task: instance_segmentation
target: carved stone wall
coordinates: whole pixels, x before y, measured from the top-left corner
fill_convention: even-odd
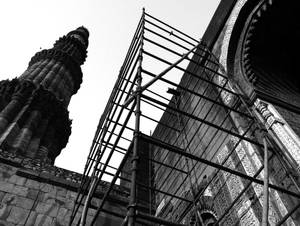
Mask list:
[[[228,135],[222,136],[220,131],[218,139],[214,140],[213,133],[208,126],[187,118],[183,116],[184,126],[179,125],[176,113],[167,110],[161,119],[162,123],[170,123],[176,129],[172,130],[159,125],[152,136],[179,147],[189,152],[210,160],[219,162],[230,168],[237,170],[253,177],[262,164],[262,150],[258,147],[245,141],[239,142],[235,137]],[[154,158],[170,165],[178,167],[182,170],[187,170],[186,164],[190,164],[192,181],[195,188],[200,189],[206,179],[214,177],[206,192],[212,196],[215,204],[213,208],[219,218],[241,192],[250,182],[225,172],[216,173],[216,171],[190,160],[189,163],[185,163],[184,158],[171,153],[165,149],[155,148]],[[211,103],[191,94],[179,90],[181,101],[180,110],[190,113],[208,121],[213,120],[215,124],[220,125],[224,128],[230,129],[240,134],[244,134],[251,121],[242,115],[234,112],[230,112],[230,120],[226,121],[226,111],[217,107],[210,109]],[[261,185],[252,183],[246,191],[236,203],[230,212],[221,220],[221,225],[258,225],[261,219],[263,197]],[[156,174],[155,181],[158,188],[188,199],[192,201],[191,188],[180,172],[156,165],[154,170]],[[215,66],[217,71],[227,73],[227,67],[228,49],[232,31],[241,10],[247,1],[239,0],[235,5],[213,48],[213,52],[221,63],[222,67]],[[179,84],[212,99],[216,98],[216,94],[220,92],[219,99],[228,106],[233,107],[237,98],[221,88],[216,88],[196,79],[185,73]],[[270,190],[269,219],[270,225],[274,225],[296,205],[294,199],[276,191]],[[270,162],[270,182],[288,189],[296,190],[293,179],[278,156],[273,156]],[[180,214],[184,211],[187,204],[175,198],[167,198],[166,195],[157,193],[157,207],[162,201],[169,204],[160,215],[175,221],[180,218]],[[225,79],[207,70],[204,74],[217,85],[239,93],[241,90],[236,87],[237,80],[231,80],[227,84]],[[245,89],[243,93],[250,94],[254,91],[251,83],[256,82],[247,77],[248,84],[238,88]],[[254,134],[259,125],[255,123],[246,137],[262,142],[259,137]],[[297,225],[299,215],[295,214],[286,221],[285,225]],[[203,71],[191,63],[188,67],[199,75],[203,77]],[[241,71],[235,71],[234,79],[244,79]],[[247,113],[246,107],[241,106],[236,109],[242,112]],[[279,175],[286,175],[285,182],[280,183]],[[205,65],[214,69],[213,61]],[[263,173],[260,173],[256,178],[263,179]],[[237,146],[233,152],[229,151],[232,146]],[[174,97],[169,105],[174,106]],[[290,139],[292,135],[281,139]],[[234,78],[230,75],[230,79]]]
[[[299,139],[296,134],[298,133],[298,114],[292,112],[287,109],[269,104],[270,109],[273,109],[273,115],[277,110],[285,116],[283,118],[277,114],[277,118],[270,119],[270,114],[265,113],[265,120],[271,122],[266,127],[272,129],[272,125],[276,131],[274,136],[279,136],[280,149],[284,146],[289,146],[287,152],[292,152],[294,161],[299,158],[296,156],[299,149]],[[235,37],[232,33],[234,26],[238,26],[236,22],[242,9],[247,1],[239,0],[233,9],[218,39],[214,46],[213,53],[215,53],[224,67],[224,71],[228,71],[227,64],[233,58],[236,53],[228,51],[229,42],[233,42]],[[294,206],[296,200],[292,198],[272,190],[269,195],[272,197],[270,203],[270,210],[269,223],[274,224]],[[262,164],[260,153],[254,146],[242,141],[244,148],[237,148],[237,153],[243,166],[243,170],[249,175],[253,175],[254,173]],[[236,70],[241,66],[235,68],[235,70],[229,70],[229,75],[232,80],[232,87],[237,87],[237,82],[239,87],[237,91],[247,95],[252,98],[253,86],[256,81],[254,77],[248,73],[247,68],[243,70]],[[271,162],[270,167],[272,172],[269,179],[274,183],[285,187],[286,188],[290,186],[296,191],[295,184],[293,185],[291,176],[287,173],[291,169],[285,170],[283,165],[279,161],[276,155]],[[261,12],[258,10],[256,17],[261,19],[261,16],[274,1],[257,1],[260,5]],[[255,192],[257,197],[258,203],[262,204],[262,191],[260,186],[253,186]],[[235,65],[241,65],[246,62],[247,58],[246,53],[245,56],[235,56]],[[233,114],[231,114],[241,134],[243,132],[243,128],[239,126],[243,120],[239,119]],[[285,182],[281,183],[277,176],[281,174],[290,176],[285,178]],[[286,225],[295,225],[292,219],[288,219]],[[297,213],[293,217],[294,221],[298,221]],[[298,176],[294,175],[294,179],[298,181]],[[239,81],[246,81],[249,83],[244,83]],[[261,174],[257,178],[263,178]],[[253,1],[251,5],[256,5]],[[239,26],[244,26],[244,24],[240,24]],[[238,45],[236,42],[232,45]],[[286,121],[290,122],[289,126]],[[284,151],[285,147],[280,151]],[[259,210],[256,214],[259,215]],[[242,36],[244,34],[237,34]],[[254,210],[258,209],[256,206]]]

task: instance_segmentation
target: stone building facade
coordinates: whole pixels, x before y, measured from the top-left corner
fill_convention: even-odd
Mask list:
[[[192,63],[188,66],[187,70],[196,72],[199,77],[204,76],[212,81],[214,85],[195,79],[187,73],[183,75],[180,85],[203,95],[208,98],[215,99],[220,94],[219,100],[229,106],[233,106],[236,96],[228,92],[219,90],[218,86],[223,86],[243,96],[245,106],[252,112],[256,119],[253,127],[250,121],[245,117],[231,112],[227,118],[228,114],[222,107],[216,106],[202,98],[179,89],[180,95],[180,110],[187,112],[207,121],[213,121],[217,125],[255,140],[261,141],[257,125],[267,130],[271,141],[268,147],[276,151],[269,163],[270,183],[280,186],[290,191],[299,192],[299,162],[300,150],[299,127],[300,107],[299,76],[297,76],[295,60],[299,58],[292,46],[293,39],[299,36],[300,32],[296,17],[298,8],[292,4],[286,4],[281,1],[271,1],[223,0],[216,11],[204,35],[202,40],[216,57],[214,60],[221,63],[219,70],[225,73],[228,78],[223,78],[208,71]],[[193,188],[189,185],[188,181],[180,178],[180,173],[157,166],[154,168],[156,188],[191,199],[193,190],[199,192],[204,188],[203,195],[198,204],[199,213],[209,213],[211,222],[215,222],[222,216],[219,225],[260,225],[262,218],[262,209],[263,195],[262,186],[248,181],[237,176],[217,170],[204,164],[197,164],[190,160],[186,162],[184,158],[167,151],[162,148],[154,147],[154,159],[184,169],[190,164]],[[177,128],[179,133],[160,125],[156,129],[152,136],[170,144],[175,144],[188,152],[252,176],[263,166],[263,152],[260,147],[238,139],[230,134],[218,132],[214,128],[182,115],[181,124],[175,113],[166,112],[161,119],[162,123],[172,122],[171,127]],[[288,213],[298,206],[299,199],[270,189],[269,216],[269,225],[275,225]],[[183,223],[188,223],[190,219],[183,211],[187,208],[182,202],[162,194],[156,194],[155,204],[159,207],[158,216]],[[291,216],[285,221],[284,225],[300,225],[300,212],[296,209]],[[234,201],[245,188],[247,192],[230,208]],[[242,112],[248,112],[241,105],[238,109]],[[194,55],[193,60],[200,62],[199,57]],[[264,179],[261,172],[256,178]]]

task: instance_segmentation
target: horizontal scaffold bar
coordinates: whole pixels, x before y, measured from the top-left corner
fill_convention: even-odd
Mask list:
[[[261,180],[245,174],[232,169],[224,166],[194,155],[186,152],[182,149],[166,143],[144,134],[140,133],[139,135],[141,139],[142,139],[147,142],[149,142],[155,145],[173,152],[191,159],[208,165],[214,168],[222,170],[229,173],[243,178],[251,181],[258,184],[262,185],[265,183]],[[269,184],[269,187],[280,192],[290,195],[299,199],[300,199],[300,194],[293,192],[281,187],[271,184]]]
[[[186,116],[190,118],[208,125],[216,129],[224,132],[231,135],[258,146],[263,147],[263,145],[247,137],[245,137],[235,132],[233,132],[230,130],[219,126],[213,123],[203,119],[191,114],[184,111],[180,110],[179,109],[166,104],[148,96],[141,94],[142,98],[144,98],[154,102],[172,110]]]
[[[145,15],[150,18],[151,18],[156,21],[168,27],[177,32],[190,39],[196,42],[200,42],[199,41],[183,32],[177,29],[166,23],[151,15],[145,12]]]
[[[218,105],[227,109],[231,111],[235,112],[244,116],[248,118],[253,119],[253,117],[243,112],[239,111],[235,108],[231,107],[227,105],[212,99],[206,96],[196,92],[192,90],[180,85],[166,79],[162,78],[160,80],[171,85],[175,87],[178,87],[180,92],[180,89],[188,92],[194,95],[204,99]],[[142,72],[152,77],[155,77],[156,75],[144,69],[142,69]]]

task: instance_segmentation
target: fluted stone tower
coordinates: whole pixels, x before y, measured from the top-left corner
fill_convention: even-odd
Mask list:
[[[71,132],[71,123],[67,108],[71,98],[78,90],[82,81],[82,72],[80,67],[86,59],[89,33],[85,27],[80,27],[61,38],[55,43],[52,49],[43,50],[35,54],[32,58],[26,71],[19,77],[12,80],[5,80],[0,82],[0,147],[2,151],[12,153],[18,156],[27,157],[37,159],[47,163],[53,164],[55,159],[66,145]]]

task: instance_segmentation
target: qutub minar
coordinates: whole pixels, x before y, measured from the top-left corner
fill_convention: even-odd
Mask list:
[[[82,74],[80,66],[85,62],[87,50],[89,33],[86,28],[80,27],[61,38],[55,43],[52,49],[44,50],[35,54],[32,58],[26,71],[17,79],[1,81],[0,86],[1,99],[0,128],[1,137],[0,140],[0,145],[3,150],[22,156],[41,160],[50,164],[54,163],[55,159],[66,145],[71,132],[71,123],[67,108],[71,98],[78,90],[82,81]]]
[[[114,226],[157,225],[188,226],[239,225],[244,226],[273,225],[300,226],[300,101],[299,58],[299,4],[274,0],[221,0],[219,5],[200,42],[143,11],[135,34],[104,112],[101,116],[83,175],[54,166],[55,159],[66,145],[71,132],[71,124],[67,108],[71,98],[78,90],[82,81],[82,73],[80,67],[86,59],[89,33],[86,28],[80,27],[59,39],[52,49],[39,51],[31,60],[27,69],[20,77],[0,82],[0,226],[35,225],[41,226],[94,225]],[[154,121],[157,126],[149,135],[142,127],[145,119]],[[168,77],[176,68],[182,75],[179,84],[175,83],[172,76]],[[119,166],[113,166],[111,159],[115,155],[123,158]],[[164,64],[164,71],[154,72],[159,63]],[[167,85],[168,89],[155,89],[153,83],[166,88],[160,82]],[[101,180],[105,174],[111,178],[110,183]],[[189,60],[184,69],[180,62]],[[160,111],[160,118],[155,118],[156,111]],[[144,110],[146,104],[150,105],[150,111]],[[152,58],[152,67],[146,67]]]

